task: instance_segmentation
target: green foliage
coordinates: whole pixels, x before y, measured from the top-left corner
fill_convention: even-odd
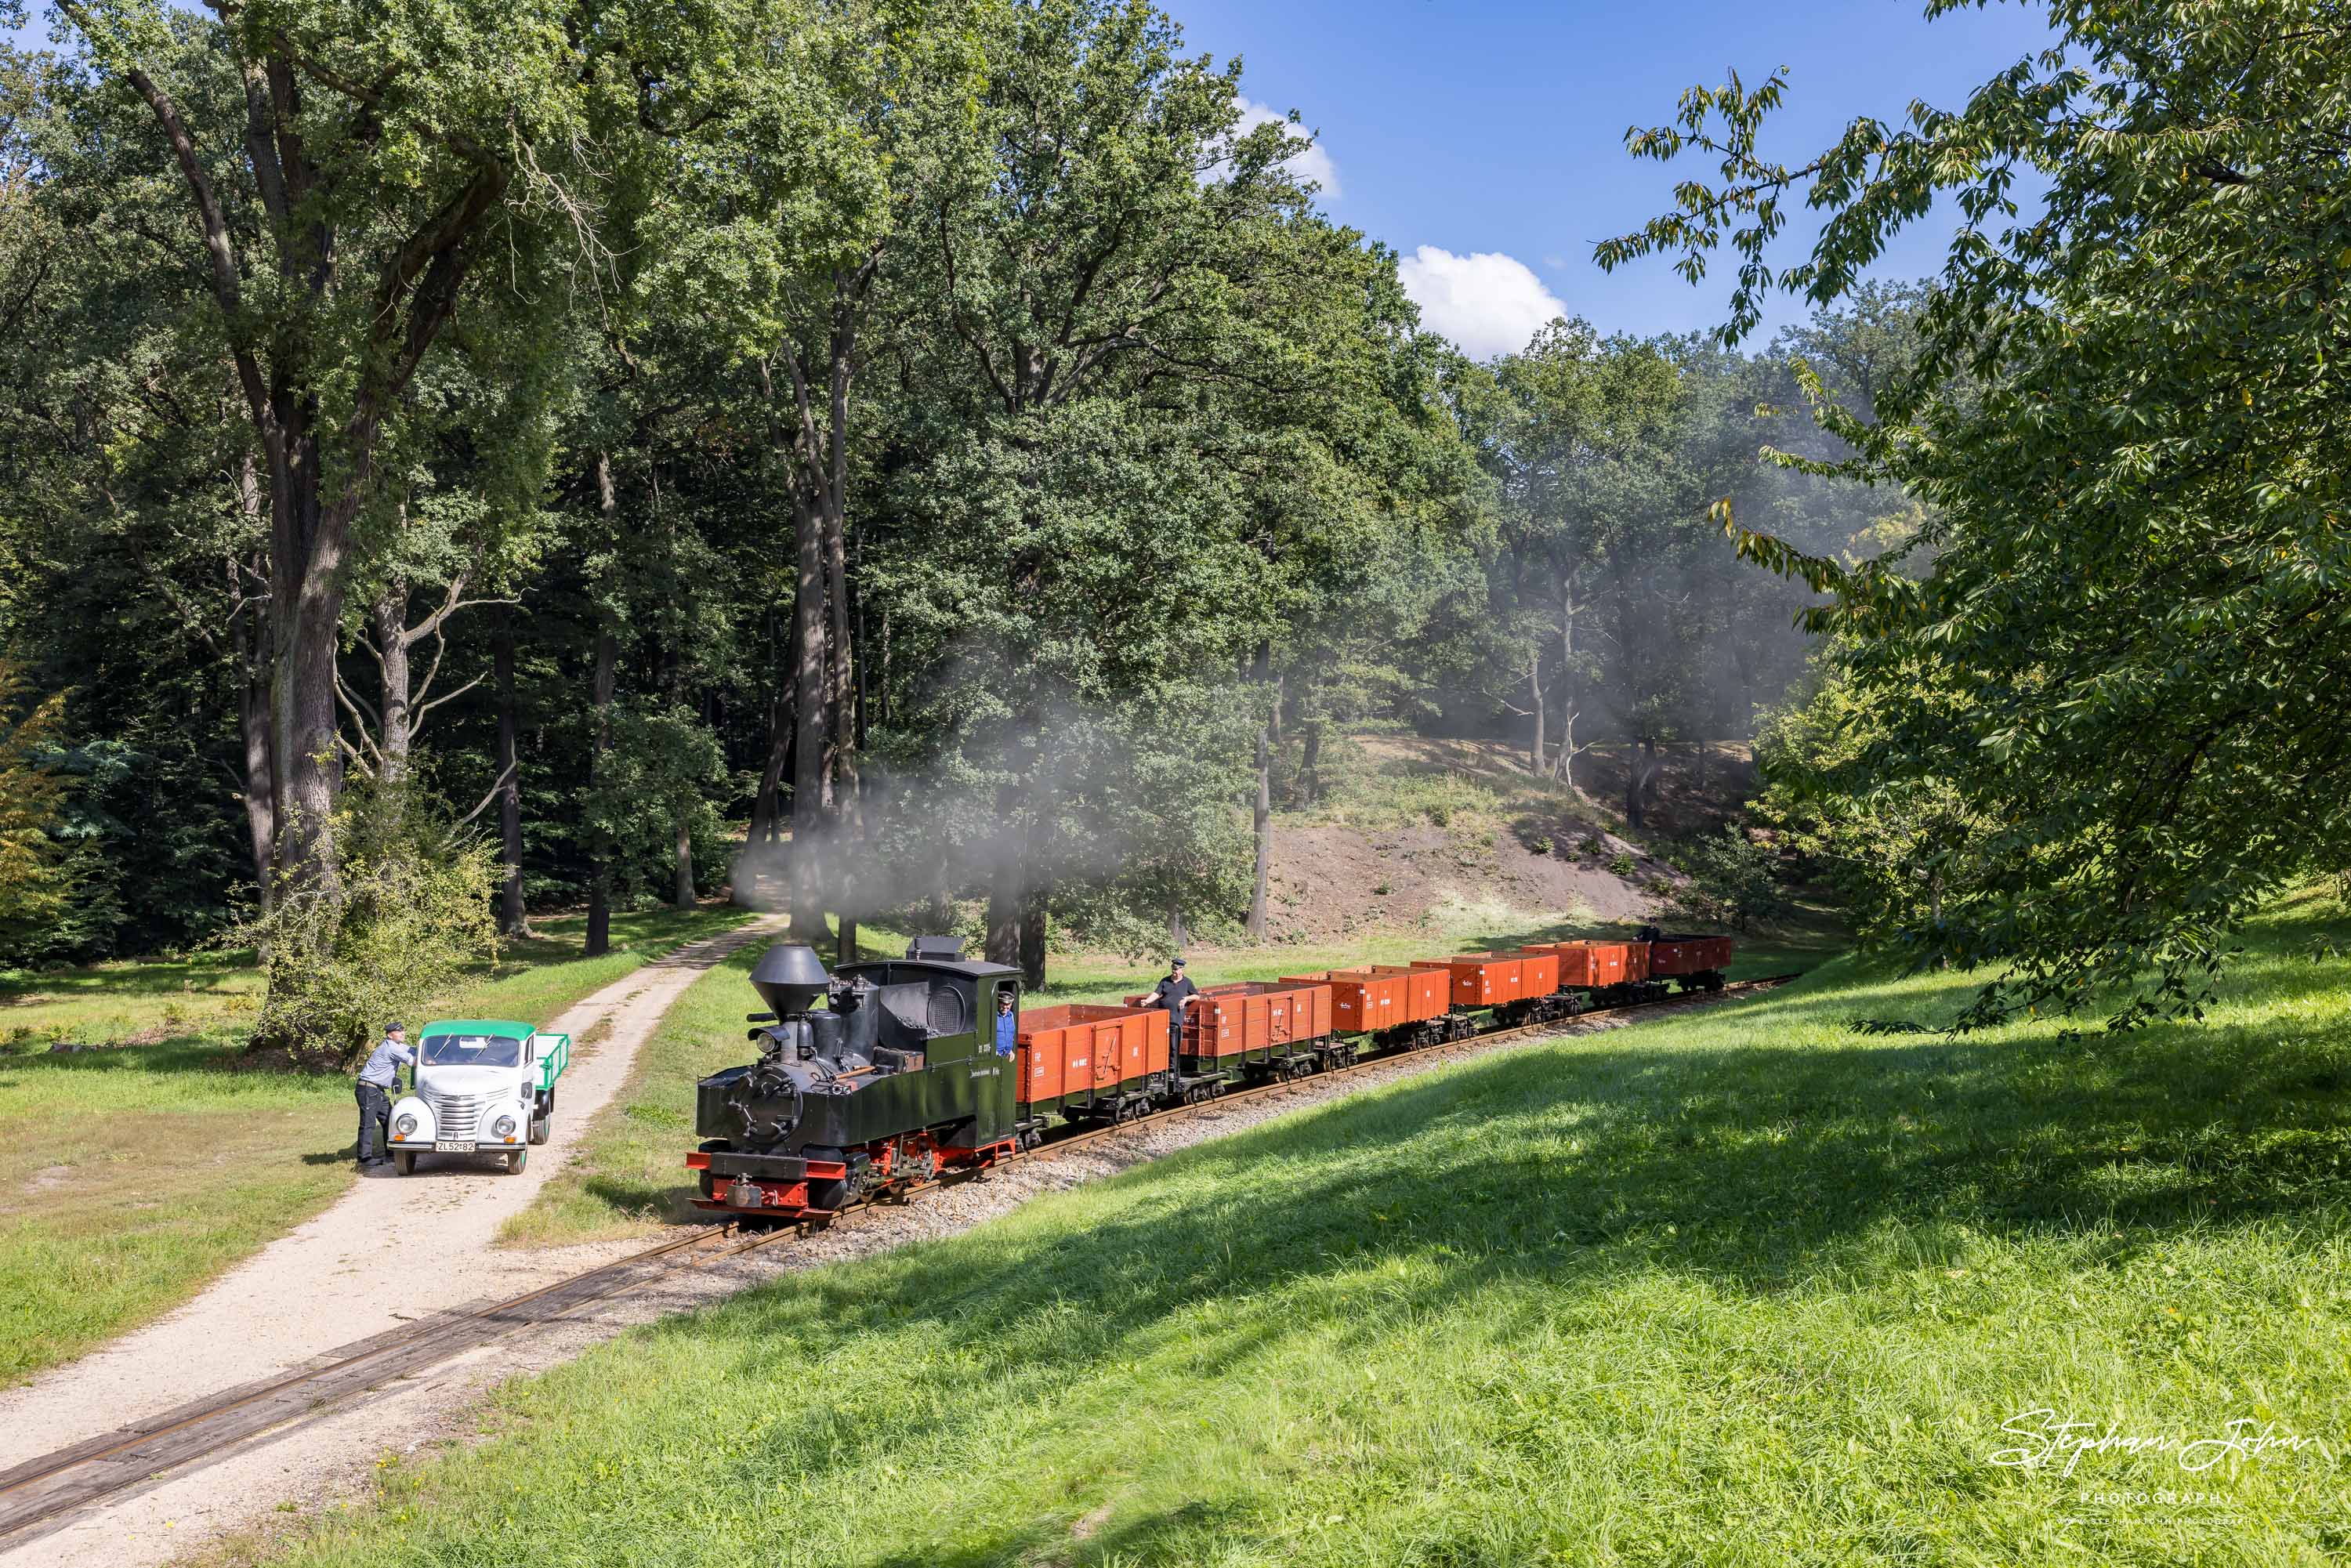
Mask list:
[[[61,695],[28,703],[24,675],[15,663],[0,655],[0,960],[15,956],[27,946],[42,942],[68,897],[72,879],[53,835],[61,817],[62,785],[43,756],[62,724],[66,704]]]
[[[1743,259],[1729,333],[1745,329],[1774,287],[1833,301],[1939,193],[1970,216],[1922,316],[1916,369],[1878,390],[1871,424],[1823,402],[1823,423],[1859,450],[1844,472],[1906,488],[1929,509],[1915,548],[1850,567],[1752,528],[1734,528],[1742,552],[1834,596],[1810,621],[1850,639],[1841,657],[1863,703],[1881,708],[1865,763],[1877,778],[1952,793],[1952,809],[1983,830],[1969,849],[1985,869],[1975,892],[1906,934],[1917,960],[2001,967],[1968,1019],[1985,1023],[2023,1008],[2106,1006],[2115,1028],[2201,1007],[2237,922],[2351,827],[2335,652],[2351,635],[2351,607],[2342,592],[2351,455],[2334,413],[2351,392],[2337,293],[2351,242],[2351,186],[2333,130],[2351,112],[2351,33],[2335,9],[2301,0],[2244,0],[2218,23],[2203,8],[2130,0],[2103,6],[2048,5],[2064,47],[2018,63],[1951,113],[1921,108],[1906,127],[1859,119],[1814,161],[1791,170],[1761,160],[1756,141],[1785,83],[1693,91],[1677,122],[1632,138],[1636,154],[1717,158],[1723,184],[1687,183],[1678,210],[1601,249],[1604,262],[1674,250],[1693,277],[1725,234]],[[1807,260],[1780,270],[1761,259],[1795,190],[1827,216]],[[2027,207],[2026,173],[2046,191]]]
[[[421,1017],[445,1002],[470,967],[496,958],[500,944],[490,902],[499,876],[495,849],[482,840],[463,836],[416,800],[390,789],[351,791],[337,826],[345,852],[339,887],[281,886],[271,908],[238,931],[238,939],[264,953],[267,992],[254,1030],[256,1046],[285,1051],[297,1063],[324,1069],[348,1066],[391,1020]]]
[[[2351,1055],[2351,970],[2304,963],[2307,916],[2265,925],[2210,1029],[2165,1027],[2085,1054],[2043,1018],[1970,1040],[1856,1034],[1855,1014],[1931,1027],[1967,999],[1968,981],[1837,963],[1790,991],[1450,1066],[1034,1200],[972,1232],[787,1274],[716,1307],[633,1333],[497,1393],[492,1439],[385,1471],[380,1497],[283,1549],[302,1566],[509,1562],[552,1540],[582,1562],[623,1559],[660,1539],[667,1564],[1108,1562],[1322,1568],[1402,1563],[1792,1564],[2250,1562],[2316,1564],[2335,1557],[2335,1460],[2314,1448],[2182,1475],[2175,1452],[2088,1451],[2072,1476],[1991,1464],[2011,1418],[2051,1406],[2103,1431],[2217,1435],[2240,1417],[2331,1444],[2351,1417],[2339,1349],[2351,1326],[2350,1106],[2336,1088]],[[2083,1506],[2085,1490],[2209,1490],[2212,1511]],[[678,1176],[618,1160],[615,1190]]]
[[[611,843],[622,889],[632,894],[649,885],[666,892],[674,861],[675,832],[683,819],[698,851],[708,845],[714,860],[725,830],[707,797],[725,779],[725,757],[717,740],[689,709],[657,703],[632,701],[617,705],[611,716],[611,745],[601,759],[594,784],[582,793],[583,828]]]
[[[1669,908],[1677,915],[1699,924],[1746,932],[1757,922],[1771,924],[1789,913],[1790,905],[1781,883],[1780,857],[1771,844],[1758,841],[1741,825],[1734,821],[1677,850],[1676,862],[1686,879],[1663,889]]]

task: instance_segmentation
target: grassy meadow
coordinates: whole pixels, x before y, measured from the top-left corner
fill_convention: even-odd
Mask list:
[[[21,1380],[158,1315],[325,1205],[350,1182],[356,1112],[348,1078],[238,1070],[237,1060],[259,991],[248,955],[211,956],[0,978],[0,1386]],[[510,945],[496,974],[485,973],[451,1008],[455,1013],[542,1019],[675,946],[750,918],[744,911],[714,907],[685,915],[671,909],[615,916],[613,949],[593,961],[580,957],[585,923],[577,917],[539,921],[534,940]],[[60,1040],[100,1048],[62,1053],[47,1049]]]
[[[966,1236],[806,1274],[639,1332],[497,1396],[481,1448],[386,1469],[381,1505],[263,1554],[308,1566],[535,1560],[554,1564],[1346,1564],[2064,1563],[2336,1563],[2351,1550],[2341,1465],[2351,1426],[2351,961],[2312,954],[2351,935],[2331,906],[2303,899],[2259,924],[2207,1022],[2069,1040],[2045,1019],[1966,1039],[1856,1032],[1857,1019],[1939,1022],[1960,1004],[1963,977],[1887,977],[1839,959],[1787,990],[1643,1026],[1483,1059],[1316,1109],[1035,1204]],[[2265,1434],[2326,1445],[2171,1451],[2106,1449],[2022,1466],[2061,1421],[2181,1445]]]
[[[696,980],[674,1006],[639,1057],[621,1092],[592,1120],[556,1177],[544,1186],[530,1208],[508,1220],[500,1237],[508,1245],[544,1247],[616,1239],[698,1218],[682,1155],[694,1145],[694,1086],[698,1078],[747,1058],[745,1014],[759,1006],[746,977],[764,948],[756,945]],[[1579,934],[1566,925],[1536,925],[1520,919],[1439,934],[1378,932],[1321,946],[1191,949],[1186,967],[1202,983],[1262,979],[1368,963],[1402,963],[1449,952],[1499,947]],[[1053,955],[1043,991],[1030,994],[1033,1004],[1114,1001],[1147,989],[1164,970],[1164,962],[1088,952]],[[1832,936],[1800,929],[1742,944],[1730,973],[1736,977],[1794,972],[1823,961]],[[906,937],[887,928],[868,925],[862,931],[861,950],[867,956],[902,952]]]

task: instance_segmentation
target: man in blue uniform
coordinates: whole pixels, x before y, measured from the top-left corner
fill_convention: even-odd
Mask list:
[[[1010,1058],[1016,1051],[1017,1016],[1015,1009],[1015,994],[1009,987],[999,988],[998,995],[998,1011],[995,1022],[994,1044],[996,1052],[999,1057]]]
[[[1171,959],[1170,972],[1162,977],[1143,1004],[1147,1007],[1165,1007],[1168,1011],[1169,1071],[1176,1070],[1176,1058],[1181,1055],[1182,1028],[1186,1003],[1197,994],[1197,988],[1186,977],[1185,961],[1180,956]]]
[[[358,1149],[359,1170],[363,1176],[385,1176],[393,1172],[387,1148],[392,1092],[397,1086],[399,1066],[414,1064],[415,1055],[405,1040],[403,1025],[396,1021],[387,1026],[382,1041],[375,1048],[360,1071],[354,1090],[360,1114]]]

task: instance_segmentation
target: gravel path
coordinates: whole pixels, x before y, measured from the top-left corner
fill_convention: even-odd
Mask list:
[[[228,1543],[251,1549],[270,1534],[349,1508],[370,1494],[372,1479],[387,1458],[482,1437],[482,1397],[500,1381],[553,1367],[630,1327],[709,1303],[789,1272],[960,1232],[1009,1211],[1036,1196],[1098,1179],[1207,1140],[1473,1056],[1525,1049],[1547,1035],[1447,1046],[1332,1079],[1304,1079],[1282,1093],[1207,1108],[1050,1157],[1022,1161],[983,1178],[933,1192],[906,1207],[869,1210],[819,1235],[787,1240],[732,1260],[681,1268],[657,1283],[399,1380],[331,1416],[294,1427],[147,1493],[93,1509],[0,1555],[6,1568],[143,1568]],[[39,1453],[160,1408],[298,1360],[204,1344],[184,1332],[176,1336],[183,1355],[231,1351],[240,1370],[204,1375],[157,1367],[176,1392],[118,1406],[85,1388],[69,1401],[63,1378],[200,1314],[214,1334],[233,1338],[246,1328],[213,1304],[236,1276],[174,1318],[21,1392],[48,1391],[48,1406],[83,1413],[35,1440],[12,1408],[21,1398],[0,1402],[8,1456]],[[365,1290],[350,1282],[364,1249],[371,1266],[385,1239],[374,1228],[386,1215],[370,1208],[366,1228],[345,1233],[334,1269],[305,1277],[364,1318],[334,1320],[302,1339],[308,1355],[388,1325],[381,1274]],[[500,1256],[500,1296],[640,1249],[644,1239],[610,1247]],[[455,1221],[484,1248],[509,1207],[494,1197],[480,1204],[453,1200],[423,1230],[434,1258],[448,1257]],[[1682,1009],[1673,1008],[1562,1024],[1558,1034],[1597,1032]],[[314,1226],[326,1220],[402,1183],[370,1182]],[[402,1316],[484,1295],[477,1291],[401,1305]],[[317,1325],[314,1311],[299,1306],[283,1321]],[[621,1057],[623,1024],[618,1019],[606,1059]],[[120,1367],[109,1374],[126,1393],[135,1387]],[[756,927],[721,938],[738,944],[768,927]],[[495,1190],[535,1173],[522,1178],[478,1177]],[[621,1072],[614,1068],[601,1094],[608,1097]],[[237,1298],[248,1312],[257,1296]]]
[[[677,949],[589,997],[543,1026],[574,1037],[575,1056],[560,1084],[552,1136],[521,1175],[503,1175],[489,1159],[428,1158],[412,1177],[359,1182],[333,1206],[240,1264],[194,1300],[140,1331],[0,1396],[0,1469],[235,1385],[284,1373],[329,1350],[444,1308],[499,1298],[572,1274],[633,1246],[492,1252],[499,1225],[527,1206],[562,1164],[574,1138],[625,1080],[635,1053],[676,997],[699,976],[745,944],[780,934],[783,917],[768,916]],[[89,1536],[98,1549],[74,1561],[129,1561],[103,1544],[112,1528],[84,1525],[65,1536]]]

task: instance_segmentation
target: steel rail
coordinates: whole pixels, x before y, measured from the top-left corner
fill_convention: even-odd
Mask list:
[[[837,1211],[810,1214],[754,1231],[736,1217],[496,1302],[441,1312],[348,1348],[329,1361],[173,1410],[149,1425],[108,1433],[0,1471],[0,1541],[141,1484],[155,1481],[286,1427],[324,1416],[413,1366],[392,1363],[377,1374],[360,1375],[360,1369],[430,1340],[451,1345],[447,1354],[424,1363],[432,1365],[526,1328],[559,1321],[583,1308],[659,1281],[675,1268],[723,1261],[903,1205],[928,1192],[983,1177],[987,1170],[1029,1159],[1046,1159],[1144,1128],[1271,1096],[1299,1095],[1319,1083],[1434,1053],[1468,1053],[1514,1039],[1572,1033],[1584,1021],[1658,1009],[1703,1006],[1719,998],[1771,988],[1799,977],[1791,974],[1730,983],[1719,992],[1683,992],[1365,1056],[1358,1061],[1091,1127],[1074,1127],[986,1166],[946,1172],[919,1185],[872,1193]],[[277,1418],[226,1432],[214,1444],[150,1464],[119,1464],[115,1471],[11,1506],[6,1499],[82,1470],[132,1458],[132,1451],[217,1422],[237,1427],[236,1416],[307,1387],[335,1383],[349,1386]],[[566,1291],[574,1296],[542,1316],[514,1316],[519,1310]],[[684,1253],[674,1264],[645,1272],[645,1266]],[[733,1247],[715,1246],[736,1235],[750,1237]],[[578,1288],[601,1279],[609,1282],[581,1293]],[[452,1333],[491,1323],[488,1333]]]

